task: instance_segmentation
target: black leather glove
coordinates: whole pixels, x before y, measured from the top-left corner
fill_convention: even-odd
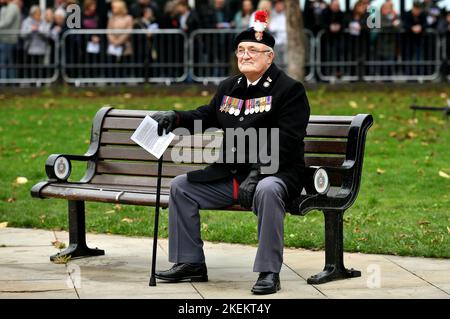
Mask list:
[[[238,203],[243,207],[247,209],[251,209],[252,205],[253,197],[258,183],[261,179],[261,175],[259,170],[252,169],[247,177],[240,185],[238,191]]]
[[[172,131],[176,126],[177,117],[175,112],[173,111],[167,111],[163,112],[158,112],[154,114],[151,116],[154,120],[158,122],[158,135],[161,136],[163,135],[163,129],[165,129],[166,133],[168,133]]]

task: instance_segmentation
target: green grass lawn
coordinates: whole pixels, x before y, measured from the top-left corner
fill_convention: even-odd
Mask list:
[[[412,112],[408,109],[412,93],[417,95],[419,102],[430,105],[445,105],[450,89],[441,86],[411,87],[399,88],[388,84],[383,87],[373,88],[349,87],[341,90],[319,87],[308,91],[313,115],[350,115],[358,113],[372,113],[375,121],[368,134],[361,188],[357,201],[344,215],[345,251],[450,258],[450,253],[450,140],[449,123],[438,113],[419,112],[416,119],[412,119]],[[144,88],[74,89],[65,87],[51,90],[0,92],[0,225],[11,227],[27,227],[53,229],[67,229],[67,203],[61,199],[39,200],[30,198],[30,188],[37,182],[45,179],[44,164],[48,155],[54,153],[83,154],[87,149],[93,115],[103,105],[108,104],[118,108],[143,109],[192,109],[209,101],[212,90],[206,91],[199,87],[179,90]],[[148,236],[152,234],[153,208],[93,203],[87,203],[87,230],[93,232]],[[257,244],[256,219],[252,213],[204,211],[202,215],[202,234],[204,240],[251,244]],[[287,215],[285,222],[285,246],[300,247],[311,249],[324,249],[323,215],[315,210],[305,217]],[[167,211],[164,211],[160,220],[160,235],[167,237]],[[82,177],[83,166],[75,165],[75,177]],[[17,177],[26,177],[28,182],[24,184],[17,183]]]

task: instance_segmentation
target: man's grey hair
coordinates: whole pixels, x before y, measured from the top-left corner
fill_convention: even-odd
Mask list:
[[[66,16],[66,12],[63,8],[59,7],[61,8],[56,9],[54,13],[55,16],[60,16],[65,18]]]
[[[39,9],[40,12],[40,7],[37,5],[32,5],[30,8],[29,12],[29,16],[33,16]]]

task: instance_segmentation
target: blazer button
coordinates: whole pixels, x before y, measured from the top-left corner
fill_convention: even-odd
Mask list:
[[[232,175],[233,174],[236,174],[238,172],[236,171],[238,170],[235,169],[231,170]]]
[[[239,121],[243,121],[244,119],[244,117],[240,117],[239,120]]]
[[[231,150],[232,152],[236,152],[237,148],[236,150],[236,147],[232,147]]]

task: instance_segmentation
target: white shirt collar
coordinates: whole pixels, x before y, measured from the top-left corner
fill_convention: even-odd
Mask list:
[[[262,77],[261,75],[261,77],[256,80],[257,81],[251,82],[247,79],[247,87],[251,86],[250,85],[254,86],[257,85],[257,84],[260,80]]]

